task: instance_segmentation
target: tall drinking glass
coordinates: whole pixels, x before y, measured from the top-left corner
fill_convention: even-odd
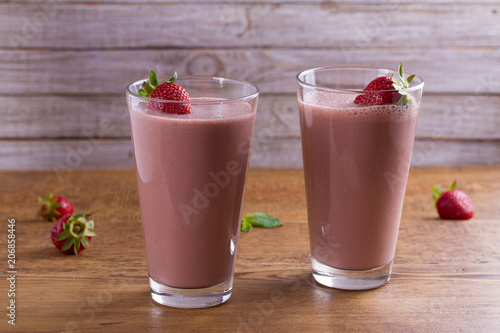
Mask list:
[[[325,286],[341,289],[358,290],[375,288],[386,284],[390,278],[395,251],[421,98],[424,81],[416,75],[407,89],[407,96],[402,100],[397,90],[383,92],[384,96],[391,96],[389,104],[375,105],[354,103],[356,96],[363,95],[372,100],[377,92],[373,92],[369,95],[363,90],[369,82],[380,76],[398,77],[398,73],[387,69],[359,67],[325,67],[306,70],[297,75],[297,86],[308,214],[308,219],[313,275],[316,281]],[[405,80],[409,75],[404,73]]]
[[[139,197],[149,278],[152,298],[160,304],[183,308],[199,308],[213,306],[224,302],[231,296],[241,217],[241,211],[255,117],[259,92],[256,86],[248,82],[229,78],[201,76],[179,76],[176,83],[184,87],[191,97],[192,112],[188,114],[169,114],[148,107],[148,102],[172,104],[184,102],[167,101],[144,97],[137,94],[144,80],[130,84],[126,90],[131,126]]]

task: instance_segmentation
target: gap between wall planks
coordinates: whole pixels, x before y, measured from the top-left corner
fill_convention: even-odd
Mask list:
[[[7,2],[0,4],[0,82],[0,169],[50,168],[54,161],[74,167],[132,167],[130,133],[123,92],[125,84],[144,77],[151,68],[168,75],[175,70],[189,74],[223,75],[245,79],[256,83],[261,90],[251,165],[265,167],[301,167],[301,160],[294,78],[296,73],[306,68],[327,65],[371,65],[393,67],[403,60],[407,69],[422,75],[426,83],[418,128],[413,161],[413,165],[444,165],[497,164],[500,148],[499,122],[500,76],[500,26],[498,1],[445,1],[420,3],[376,1],[269,1],[205,2],[187,1],[94,1],[76,2],[49,0]],[[64,162],[79,147],[81,161]],[[90,143],[91,150],[81,150]]]

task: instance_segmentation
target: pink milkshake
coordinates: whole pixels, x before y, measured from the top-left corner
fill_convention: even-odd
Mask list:
[[[389,278],[395,251],[419,108],[420,96],[412,97],[412,103],[401,106],[395,104],[375,105],[371,106],[353,103],[357,94],[346,91],[323,89],[305,89],[299,93],[299,108],[308,212],[309,233],[314,275],[318,282],[341,289],[368,289],[385,284]]]
[[[178,307],[205,307],[222,303],[230,297],[239,234],[243,196],[250,153],[251,140],[256,110],[256,95],[249,99],[223,99],[213,91],[198,87],[200,82],[183,82],[191,97],[192,112],[188,114],[172,114],[147,109],[144,102],[129,98],[129,104],[139,197],[143,227],[147,262],[153,298],[162,304]]]

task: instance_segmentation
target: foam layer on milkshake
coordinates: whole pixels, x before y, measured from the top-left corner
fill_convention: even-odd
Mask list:
[[[136,105],[135,110],[153,117],[168,119],[171,121],[192,121],[217,120],[225,121],[232,118],[237,118],[242,116],[252,114],[252,109],[248,103],[241,102],[227,103],[226,100],[214,98],[191,98],[193,110],[190,114],[182,114],[168,113],[158,110],[151,110],[146,108],[146,104],[142,102]]]
[[[303,103],[316,108],[316,112],[330,112],[335,109],[336,117],[349,117],[357,120],[382,121],[395,121],[408,119],[408,117],[415,117],[418,111],[418,107],[415,103],[399,106],[394,104],[388,105],[378,105],[370,106],[354,103],[357,94],[347,93],[330,93],[319,91],[312,91],[305,94]]]

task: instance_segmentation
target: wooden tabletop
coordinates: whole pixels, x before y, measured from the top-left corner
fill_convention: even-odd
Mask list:
[[[500,166],[457,168],[413,168],[410,173],[392,278],[386,286],[368,291],[343,291],[323,287],[313,281],[310,267],[306,208],[302,170],[251,169],[249,173],[243,213],[264,212],[277,216],[284,222],[284,226],[276,229],[255,229],[241,235],[237,258],[233,294],[229,301],[217,307],[192,310],[170,308],[156,304],[150,297],[135,178],[133,170],[73,171],[60,174],[48,171],[0,172],[0,215],[2,219],[0,234],[0,256],[3,262],[0,274],[0,331],[36,332],[57,331],[142,332],[150,331],[179,332],[277,332],[343,331],[364,332],[499,332],[500,325]],[[78,212],[94,212],[97,234],[89,249],[78,256],[63,255],[54,248],[49,237],[51,224],[35,217],[38,197],[52,193],[65,196],[73,202]],[[458,178],[458,186],[471,196],[476,213],[472,220],[463,222],[439,220],[433,206],[431,184],[446,186]],[[9,221],[15,219],[16,254],[15,297],[8,296],[10,285],[7,263],[7,238]],[[15,327],[8,323],[9,301],[15,299]]]

